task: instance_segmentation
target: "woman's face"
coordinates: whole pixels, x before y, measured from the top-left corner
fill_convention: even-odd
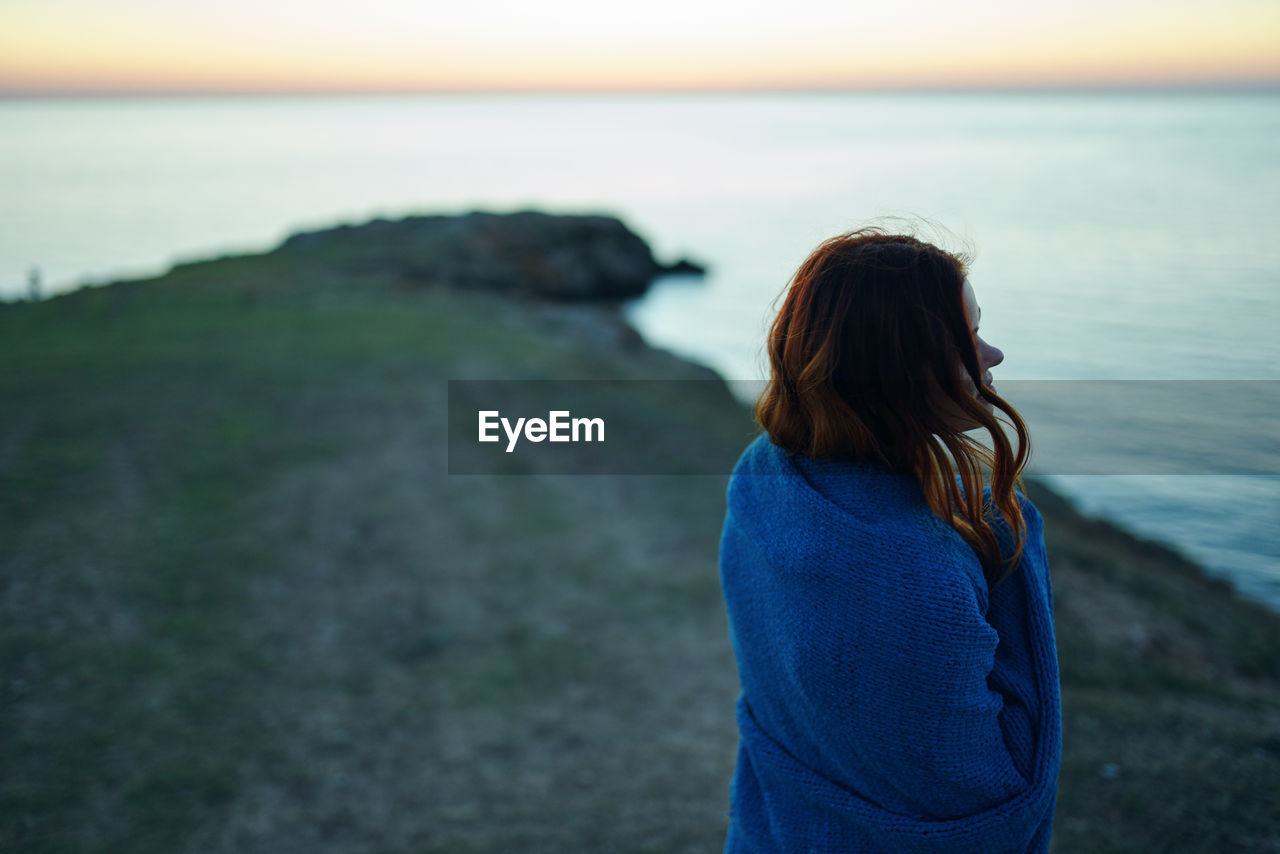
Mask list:
[[[978,349],[977,356],[982,379],[988,387],[994,386],[990,370],[1004,361],[1002,351],[984,341],[978,334],[981,317],[981,311],[971,284],[966,280],[964,284],[963,303],[969,326],[973,330]],[[978,399],[978,387],[958,358],[955,367],[970,395]],[[960,430],[972,430],[982,426],[958,411],[951,416],[955,419]],[[984,400],[984,404],[989,411],[993,406]]]
[[[974,332],[978,347],[978,358],[979,366],[982,372],[982,378],[986,385],[991,386],[993,381],[990,371],[1004,360],[1002,351],[984,341],[978,334],[981,317],[981,310],[977,303],[975,293],[967,278],[964,283],[963,300],[966,314],[970,327]],[[977,389],[971,380],[964,371],[966,381],[971,387],[971,391],[976,397]]]

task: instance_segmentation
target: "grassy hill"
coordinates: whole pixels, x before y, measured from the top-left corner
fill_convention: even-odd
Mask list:
[[[445,449],[446,380],[470,378],[703,379],[707,372],[643,345],[610,308],[412,285],[387,273],[336,273],[324,260],[280,253],[186,265],[163,276],[0,309],[0,850],[27,852],[705,852],[722,846],[736,738],[732,707],[737,687],[715,565],[725,482],[724,476],[449,476]],[[1035,487],[1048,530],[1064,682],[1065,750],[1054,851],[1280,851],[1280,620],[1213,583],[1176,555],[1075,513],[1064,501]],[[637,418],[658,413],[692,456],[743,447],[754,431],[743,407],[699,382],[685,401],[635,399]]]

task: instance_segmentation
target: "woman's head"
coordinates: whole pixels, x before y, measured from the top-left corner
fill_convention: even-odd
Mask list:
[[[826,240],[806,259],[793,278],[768,338],[771,377],[755,413],[775,444],[791,452],[812,456],[875,461],[896,471],[912,474],[920,481],[932,509],[970,541],[995,581],[1004,575],[994,534],[984,519],[981,490],[983,464],[991,469],[992,503],[1013,525],[1019,549],[1023,526],[1013,489],[1028,452],[1026,428],[1015,410],[993,391],[990,371],[1004,356],[979,337],[980,308],[967,277],[967,260],[910,236],[865,229]],[[1003,411],[1019,440],[1015,453],[992,409]],[[991,451],[964,434],[981,427],[991,433]]]

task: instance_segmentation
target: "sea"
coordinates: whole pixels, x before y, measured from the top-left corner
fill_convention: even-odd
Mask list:
[[[1083,454],[1033,456],[1031,468],[1089,512],[1180,550],[1247,596],[1280,609],[1280,91],[582,95],[455,95],[43,98],[0,98],[0,298],[23,299],[162,272],[175,262],[269,249],[292,232],[408,214],[530,210],[618,215],[668,262],[684,256],[707,265],[707,276],[666,278],[625,311],[648,341],[710,366],[730,380],[757,381],[765,374],[762,341],[778,297],[798,264],[821,239],[869,224],[916,233],[972,257],[970,276],[983,311],[982,336],[1006,353],[995,380],[1015,406],[1038,395],[1050,414],[1032,421],[1033,439],[1061,437]],[[1148,388],[1163,389],[1173,408],[1155,423],[1123,417],[1145,413]],[[1200,418],[1182,439],[1183,416]]]

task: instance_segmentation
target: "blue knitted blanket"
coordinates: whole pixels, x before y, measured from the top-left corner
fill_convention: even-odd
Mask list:
[[[1060,695],[1050,585],[1040,514],[1023,498],[1028,539],[1016,573],[989,591],[976,554],[954,530],[931,512],[916,480],[867,464],[789,457],[762,435],[744,453],[731,479],[721,547],[721,572],[742,690],[738,703],[739,755],[731,792],[731,826],[725,852],[859,852],[993,854],[1048,851],[1061,751]],[[1008,549],[1008,530],[997,525],[997,534]]]

